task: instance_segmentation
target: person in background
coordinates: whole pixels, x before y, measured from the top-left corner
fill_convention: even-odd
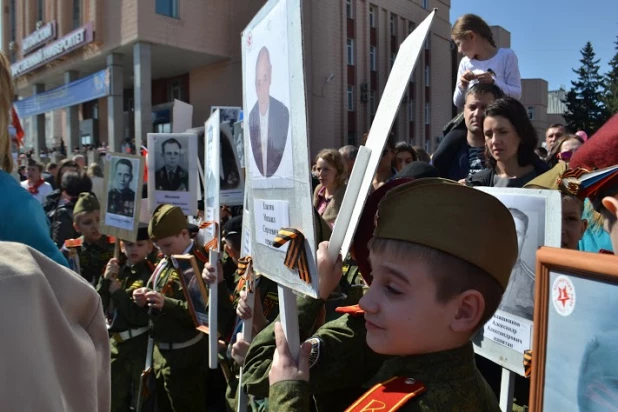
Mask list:
[[[96,195],[98,199],[102,199],[104,191],[104,176],[103,171],[100,165],[96,163],[93,163],[88,166],[86,174],[89,176],[92,181],[92,192]]]
[[[11,173],[14,171],[14,163],[11,148],[11,138],[9,134],[9,115],[15,94],[9,59],[0,51],[0,191],[1,195],[0,200],[0,241],[23,243],[35,249],[64,266],[68,266],[67,261],[53,243],[49,235],[49,224],[40,203],[29,193],[22,188],[19,183]]]
[[[584,141],[579,136],[567,134],[556,141],[552,146],[552,148],[547,158],[547,162],[551,168],[553,167],[561,160],[568,163],[573,154],[578,150],[580,146],[584,144]]]
[[[549,167],[537,157],[534,151],[538,143],[538,136],[530,121],[526,110],[520,102],[509,97],[497,100],[487,107],[483,124],[483,128],[486,141],[486,149],[485,156],[488,168],[466,179],[465,183],[470,186],[509,187],[521,188],[531,180],[547,171]]]
[[[566,128],[563,124],[556,123],[549,126],[546,131],[545,140],[546,151],[550,152],[554,143],[561,138],[567,133]]]
[[[457,19],[452,27],[451,36],[460,53],[464,56],[459,65],[457,76],[457,83],[453,97],[454,105],[461,109],[465,103],[465,95],[468,88],[477,82],[481,83],[494,84],[502,90],[506,96],[517,99],[521,97],[522,89],[517,57],[513,50],[506,48],[497,48],[490,26],[480,17],[472,14],[465,14]]]
[[[394,178],[397,173],[396,169],[392,167],[395,151],[395,138],[393,134],[390,134],[387,140],[382,153],[381,159],[376,170],[372,183],[372,190],[376,190],[384,184]],[[366,145],[368,133],[365,133],[361,144]]]
[[[27,166],[23,165],[20,165],[18,169],[18,173],[20,181],[21,182],[23,182],[27,180]]]
[[[421,161],[426,163],[430,163],[431,161],[431,157],[427,151],[421,147],[419,146],[412,146],[413,150],[417,153],[418,161]]]
[[[54,242],[58,248],[62,248],[66,241],[77,237],[77,233],[73,223],[73,210],[81,193],[86,193],[92,191],[92,182],[86,175],[80,172],[70,172],[63,174],[61,188],[61,197],[57,204],[57,206],[49,215],[51,223],[51,235]]]
[[[42,204],[45,199],[53,190],[50,184],[45,181],[42,177],[43,165],[29,158],[27,170],[27,180],[21,182],[21,186],[34,196],[33,197]]]
[[[56,188],[55,183],[55,174],[57,171],[57,164],[53,162],[52,162],[47,165],[47,166],[44,172],[42,173],[42,177],[46,182],[50,184],[53,190],[57,189]]]
[[[81,154],[76,154],[72,159],[78,166],[80,170],[85,170],[86,168],[86,161],[85,157]]]
[[[316,172],[320,183],[315,189],[313,199],[313,204],[322,218],[332,227],[335,221],[341,205],[345,192],[346,186],[345,182],[347,175],[344,160],[340,153],[335,149],[323,149],[316,157]]]
[[[587,133],[585,131],[581,130],[580,130],[576,132],[575,135],[581,138],[583,142],[586,142],[588,139],[589,138]]]
[[[359,150],[356,146],[352,145],[347,145],[339,149],[340,154],[342,155],[346,164],[346,171],[347,178],[348,180],[352,172],[355,161],[358,154],[358,150]]]
[[[398,142],[395,146],[395,154],[394,163],[395,169],[399,172],[407,165],[415,161],[418,161],[418,157],[413,147],[409,143],[405,142]]]
[[[61,161],[56,174],[55,185],[56,189],[48,195],[43,204],[43,208],[49,219],[51,219],[51,215],[58,206],[58,204],[61,198],[61,194],[62,178],[65,173],[71,171],[76,173],[79,169],[76,163],[71,160],[64,159],[66,160]]]

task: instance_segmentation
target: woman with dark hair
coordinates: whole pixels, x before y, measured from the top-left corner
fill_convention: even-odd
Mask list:
[[[67,159],[63,159],[60,163],[56,177],[56,189],[48,195],[43,203],[43,208],[48,218],[50,215],[57,207],[61,197],[61,192],[62,178],[64,174],[70,171],[76,172],[79,170],[79,166],[74,161]]]
[[[486,144],[485,155],[487,168],[480,172],[466,179],[466,185],[471,186],[512,187],[520,188],[537,176],[549,170],[548,165],[539,159],[535,152],[538,142],[538,135],[530,121],[526,110],[522,104],[514,98],[506,97],[495,101],[486,108],[483,126]]]
[[[405,142],[398,142],[395,146],[395,152],[394,165],[395,169],[399,172],[407,165],[415,161],[419,160],[416,152],[413,147],[409,143]]]

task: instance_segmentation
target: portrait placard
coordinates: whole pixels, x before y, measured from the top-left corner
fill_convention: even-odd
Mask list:
[[[194,321],[196,328],[200,331],[207,334],[209,333],[208,322],[208,290],[205,285],[195,259],[193,255],[188,254],[186,255],[172,255],[172,261],[180,276],[184,294],[188,304],[189,310]]]
[[[264,213],[251,216],[252,250],[255,271],[272,279],[279,284],[313,297],[317,297],[318,281],[316,274],[316,252],[307,127],[302,38],[301,0],[270,0],[261,9],[242,33],[242,42],[245,149],[247,171],[245,183],[249,205],[245,205],[245,213],[258,213],[254,203],[258,201],[281,206],[277,211],[282,222],[302,233],[305,239],[301,249],[306,257],[309,276],[301,277],[296,269],[290,269],[284,265],[286,254],[284,250],[276,249],[259,242],[259,232],[264,233]],[[283,228],[279,224],[270,222],[269,232]]]
[[[239,206],[243,204],[245,179],[242,169],[241,157],[243,148],[240,147],[241,153],[239,154],[233,134],[233,127],[229,124],[224,122],[220,122],[220,164],[221,168],[220,175],[220,204],[227,206]]]
[[[107,153],[105,157],[103,193],[100,200],[101,208],[101,217],[100,232],[123,240],[132,241],[137,240],[137,235],[140,218],[145,159],[141,156],[118,153]]]
[[[149,171],[148,178],[148,193],[150,214],[160,204],[170,204],[181,207],[186,216],[197,215],[197,193],[198,181],[197,151],[198,143],[196,134],[184,133],[148,133],[148,167]]]
[[[523,376],[524,370],[522,359],[524,351],[532,347],[536,252],[539,247],[546,246],[559,247],[561,243],[562,211],[561,194],[557,191],[509,188],[480,187],[476,189],[487,192],[501,201],[511,212],[517,233],[519,253],[499,308],[494,315],[472,339],[476,353],[503,367]]]
[[[216,109],[205,124],[205,135],[206,139],[205,146],[205,167],[204,174],[206,178],[205,221],[213,223],[206,230],[206,244],[216,238],[216,245],[215,249],[218,253],[220,242],[220,184],[223,177],[221,173],[223,169],[220,159],[221,152],[220,139],[220,112]]]
[[[615,410],[618,397],[618,353],[615,346],[618,341],[618,319],[615,314],[618,307],[618,258],[612,255],[596,254],[564,249],[543,248],[537,252],[537,276],[531,392],[531,411],[564,411],[568,410],[591,411],[606,411]]]
[[[241,107],[227,106],[211,106],[211,115],[218,109],[220,113],[220,123],[224,123],[232,125],[239,121],[242,109]]]

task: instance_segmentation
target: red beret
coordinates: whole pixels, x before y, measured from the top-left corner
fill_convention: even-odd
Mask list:
[[[618,165],[618,113],[608,121],[584,144],[574,153],[569,164],[569,168],[573,169],[580,168],[586,169],[591,171],[608,167]]]

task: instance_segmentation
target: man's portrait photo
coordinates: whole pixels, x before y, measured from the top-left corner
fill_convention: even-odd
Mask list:
[[[528,239],[529,219],[528,215],[520,210],[515,208],[509,208],[514,220],[515,224],[518,241],[518,257],[513,269],[511,275],[508,285],[499,308],[504,311],[533,321],[534,298],[535,278],[535,272],[530,263],[527,263],[522,257],[522,253],[527,246],[526,240]],[[536,237],[532,236],[531,241],[535,241]],[[534,247],[536,250],[536,243]]]
[[[281,165],[288,138],[290,123],[289,109],[285,104],[270,95],[270,91],[273,74],[273,69],[269,49],[263,46],[258,53],[256,63],[255,88],[257,96],[257,101],[249,113],[249,132],[253,156],[260,174],[264,177],[268,178],[274,175]],[[286,162],[291,162],[291,159],[286,159]],[[287,77],[282,80],[287,82]]]
[[[135,196],[136,192],[131,188],[135,186],[134,181],[134,167],[131,160],[123,158],[113,160],[111,180],[109,187],[107,203],[107,212],[128,217],[134,217],[135,209]]]
[[[186,165],[181,166],[181,160],[185,157],[180,155],[183,148],[181,143],[175,138],[171,138],[162,142],[161,147],[161,154],[164,166],[155,171],[155,184],[156,190],[163,191],[189,191],[189,176]]]

